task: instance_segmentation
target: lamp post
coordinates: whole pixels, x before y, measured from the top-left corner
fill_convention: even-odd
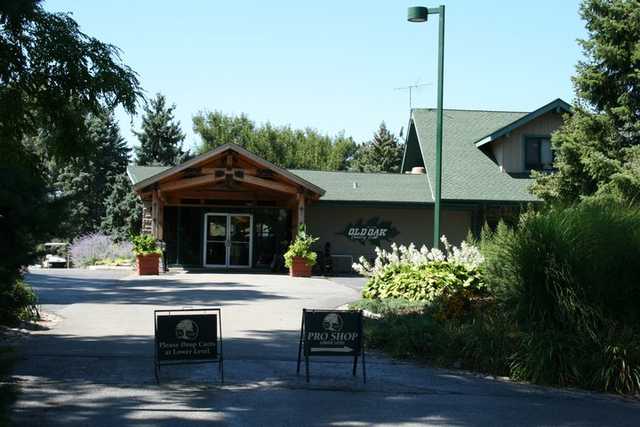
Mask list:
[[[445,7],[443,4],[436,8],[418,7],[408,7],[407,20],[410,22],[426,22],[429,15],[439,14],[438,62],[437,108],[436,137],[435,178],[435,195],[433,248],[439,248],[440,230],[441,196],[442,155],[443,119],[443,75]]]

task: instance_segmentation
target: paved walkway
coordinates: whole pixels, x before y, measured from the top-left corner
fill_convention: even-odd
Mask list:
[[[292,279],[284,275],[206,274],[170,275],[147,279],[124,277],[122,272],[42,271],[28,275],[28,281],[37,289],[44,309],[62,317],[50,330],[39,331],[24,343],[23,358],[16,370],[23,391],[14,411],[16,426],[88,425],[95,426],[306,425],[564,425],[571,426],[640,425],[640,404],[608,396],[578,392],[558,391],[491,380],[469,375],[394,362],[373,354],[368,357],[368,384],[350,376],[350,361],[338,360],[311,363],[312,382],[308,384],[294,373],[302,308],[332,308],[358,298],[357,288],[322,279]],[[162,385],[155,385],[153,373],[153,310],[159,308],[180,308],[191,306],[222,306],[225,360],[225,386],[217,385],[215,366],[200,365],[162,368]]]

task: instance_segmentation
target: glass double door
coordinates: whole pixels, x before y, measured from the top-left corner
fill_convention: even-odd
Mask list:
[[[252,215],[246,214],[223,214],[213,213],[205,215],[204,256],[203,264],[207,267],[251,267],[252,247],[252,224],[253,220]]]

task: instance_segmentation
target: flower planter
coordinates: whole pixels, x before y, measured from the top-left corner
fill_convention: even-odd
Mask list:
[[[159,275],[159,264],[160,254],[154,254],[138,255],[136,257],[136,263],[137,271],[139,275]]]
[[[290,277],[311,277],[312,266],[308,264],[306,259],[301,257],[292,257],[292,264],[290,268]]]

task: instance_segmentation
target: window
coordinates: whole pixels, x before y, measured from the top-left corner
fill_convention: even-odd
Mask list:
[[[546,136],[538,137],[525,137],[525,168],[528,170],[551,170],[553,167],[553,154],[551,147],[550,138]]]

